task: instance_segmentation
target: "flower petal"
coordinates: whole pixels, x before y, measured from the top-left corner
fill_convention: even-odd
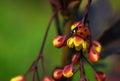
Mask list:
[[[82,44],[83,51],[87,51],[88,45],[86,41],[83,41]]]
[[[67,40],[67,45],[69,48],[73,48],[74,46],[74,41],[72,37]]]
[[[11,79],[10,81],[25,81],[25,80],[24,76],[19,76],[21,75],[17,76]]]
[[[84,41],[81,37],[77,36],[75,36],[74,39],[74,43],[75,47],[80,47],[78,46],[82,45],[83,41]]]

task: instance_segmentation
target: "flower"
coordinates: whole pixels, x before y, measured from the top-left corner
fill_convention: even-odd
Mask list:
[[[78,51],[82,48],[82,44],[84,41],[81,37],[77,36],[73,36],[75,37],[70,37],[67,41],[67,45],[70,49],[71,48],[75,47],[76,51]]]
[[[105,81],[106,75],[102,72],[99,71],[95,72],[95,77],[97,80],[98,81]]]
[[[66,40],[65,36],[61,36],[60,35],[56,36],[53,40],[53,44],[56,48],[60,48],[60,47],[64,46],[65,38]]]
[[[42,81],[54,81],[51,77],[45,76]]]
[[[97,62],[99,59],[100,55],[95,49],[91,48],[90,50],[89,57],[90,61],[93,62]]]
[[[55,69],[55,71],[53,73],[53,77],[56,79],[61,79],[62,78],[62,74],[63,70],[61,69]]]
[[[11,79],[10,81],[25,81],[25,80],[24,76],[18,75],[20,76],[17,76]]]
[[[88,49],[89,43],[87,41],[83,41],[82,46],[82,50],[84,51],[88,51]]]
[[[100,53],[101,51],[102,46],[99,42],[94,40],[93,42],[92,40],[92,46],[96,51]]]
[[[70,65],[66,65],[63,70],[63,76],[67,78],[69,78],[73,76],[73,65],[71,63]]]

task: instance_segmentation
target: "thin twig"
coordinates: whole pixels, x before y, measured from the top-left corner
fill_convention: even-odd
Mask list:
[[[46,40],[48,33],[48,32],[50,28],[50,26],[53,20],[57,13],[57,10],[56,10],[51,18],[49,24],[48,22],[48,26],[46,30],[42,44],[39,54],[38,58],[37,59],[38,62],[41,57],[41,60],[43,72],[45,74],[46,74],[45,70],[44,66],[45,67],[44,65],[43,52]]]
[[[55,17],[56,28],[57,32],[58,35],[62,35],[63,33],[60,26],[60,23],[58,13]]]
[[[88,0],[88,4],[87,5],[83,16],[82,23],[85,25],[88,15],[88,10],[89,12],[90,5],[92,1],[93,0]]]
[[[35,71],[33,71],[32,74],[32,81],[35,81]]]
[[[39,76],[40,77],[39,75],[38,68],[36,66],[36,71],[37,81],[41,81],[40,80]]]
[[[43,58],[43,52],[46,40],[48,33],[48,32],[50,28],[50,26],[52,22],[58,11],[56,10],[53,14],[50,20],[46,29],[46,30],[42,44],[39,54],[39,55],[32,64],[28,70],[25,74],[25,76],[26,78],[30,71],[31,72],[35,70],[36,69],[32,69],[36,67],[37,67],[37,65],[40,59],[42,64],[43,73],[45,73],[44,66],[44,65],[43,61],[44,63]]]

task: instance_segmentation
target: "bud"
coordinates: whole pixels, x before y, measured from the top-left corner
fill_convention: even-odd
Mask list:
[[[13,78],[9,81],[25,81],[25,80],[24,76],[17,76]]]
[[[61,35],[57,36],[53,39],[53,44],[56,48],[60,48],[60,47],[64,46],[65,38],[66,40],[65,36],[59,36]]]
[[[53,77],[56,79],[61,79],[62,77],[62,71],[63,73],[62,69],[56,69],[53,73]]]
[[[101,44],[97,41],[92,41],[93,45],[91,46],[99,53],[100,53],[102,48]]]
[[[95,77],[97,80],[98,81],[105,81],[106,75],[102,72],[98,72],[100,71],[96,72],[95,73]]]
[[[45,76],[42,81],[54,81],[51,77]]]
[[[69,78],[73,76],[73,65],[71,63],[70,65],[66,65],[63,70],[63,73],[64,77]]]
[[[82,46],[83,51],[88,51],[88,47],[89,45],[87,41],[83,41]]]
[[[92,48],[90,49],[89,58],[91,62],[97,62],[98,61],[100,56],[98,52]]]
[[[72,57],[72,63],[75,64],[79,64],[80,56],[79,54],[74,54]]]

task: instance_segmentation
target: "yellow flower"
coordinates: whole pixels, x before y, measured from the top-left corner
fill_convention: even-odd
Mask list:
[[[78,36],[76,36],[69,38],[67,41],[67,45],[70,49],[71,48],[75,47],[76,51],[78,51],[82,48],[82,44],[84,41],[82,38]],[[84,47],[85,49],[85,44]]]
[[[84,41],[81,37],[77,36],[76,36],[72,39],[74,39],[74,43],[75,47],[79,47],[83,42]]]
[[[69,48],[73,48],[74,46],[74,41],[72,37],[67,40],[67,45]]]
[[[24,76],[17,76],[13,78],[9,81],[25,81],[25,80]]]
[[[86,51],[88,47],[88,43],[85,41],[83,41],[82,45],[83,51]]]

